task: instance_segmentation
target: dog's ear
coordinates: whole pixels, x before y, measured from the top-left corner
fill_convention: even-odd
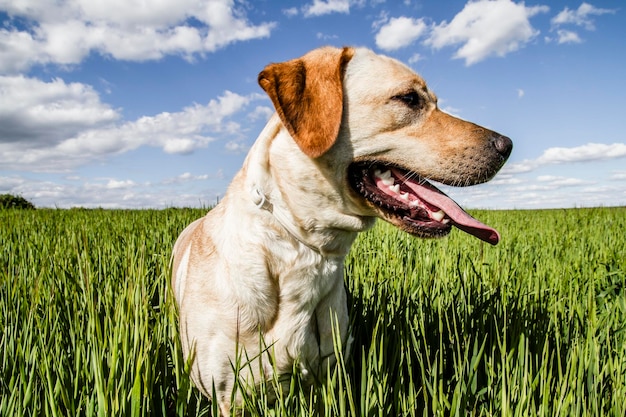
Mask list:
[[[283,123],[302,151],[311,158],[316,158],[324,154],[334,143],[338,135],[343,113],[343,87],[342,83],[345,67],[354,54],[353,48],[340,49],[327,47],[312,51],[300,58],[282,63],[269,64],[259,75],[258,81],[272,101]]]

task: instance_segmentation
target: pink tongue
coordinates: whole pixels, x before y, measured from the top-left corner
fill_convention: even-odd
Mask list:
[[[421,184],[411,181],[404,178],[404,184],[413,190],[418,197],[426,202],[443,210],[457,228],[478,238],[493,245],[497,244],[500,238],[499,233],[494,229],[478,221],[466,212],[455,202],[435,187],[427,183]],[[394,170],[394,175],[403,179],[404,175]]]

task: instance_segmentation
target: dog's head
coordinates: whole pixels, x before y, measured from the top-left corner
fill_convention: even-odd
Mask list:
[[[306,156],[317,161],[320,169],[332,170],[334,184],[342,190],[360,215],[377,215],[411,234],[423,237],[445,236],[454,226],[492,244],[498,243],[499,235],[495,230],[471,217],[452,200],[431,184],[428,179],[452,186],[465,186],[485,182],[492,178],[504,164],[513,148],[511,140],[492,131],[442,112],[437,106],[437,98],[428,88],[424,80],[400,62],[364,49],[342,48],[320,48],[292,61],[269,65],[259,74],[259,83],[271,99],[283,124]]]

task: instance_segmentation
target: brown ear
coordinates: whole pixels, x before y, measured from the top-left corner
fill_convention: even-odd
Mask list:
[[[311,158],[316,158],[328,151],[337,138],[342,118],[343,100],[342,81],[345,67],[354,54],[353,48],[342,49],[326,47],[314,50],[300,58],[282,63],[270,64],[259,74],[258,81],[272,101],[283,123],[302,151]]]

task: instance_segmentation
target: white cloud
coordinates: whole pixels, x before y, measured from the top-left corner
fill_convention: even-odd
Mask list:
[[[626,144],[622,143],[607,144],[595,143],[588,144],[572,148],[555,147],[547,149],[537,161],[540,165],[561,163],[584,162],[613,159],[617,158],[626,157]]]
[[[17,189],[26,183],[26,181],[23,177],[15,176],[5,177],[0,176],[0,194],[10,192]]]
[[[520,98],[524,97],[525,93],[526,92],[522,89],[517,89],[517,94],[519,99]]]
[[[605,14],[613,14],[617,11],[613,9],[607,9],[597,8],[594,6],[584,2],[575,10],[570,10],[567,6],[551,20],[552,24],[557,26],[561,25],[570,24],[583,27],[588,30],[595,30],[595,24],[591,16],[599,16]]]
[[[617,181],[621,181],[626,180],[626,171],[617,171],[613,172],[610,178],[612,180]]]
[[[553,18],[551,20],[552,27],[551,31],[556,31],[558,36],[556,41],[560,44],[571,43],[581,43],[582,40],[578,33],[569,29],[563,29],[562,26],[567,25],[572,25],[584,28],[586,30],[591,31],[595,30],[595,23],[592,16],[600,16],[604,14],[613,14],[617,11],[613,9],[606,9],[598,8],[587,3],[582,3],[576,10],[572,10],[566,7]],[[547,38],[546,41],[552,41],[552,38]]]
[[[323,40],[326,41],[333,41],[338,39],[339,38],[337,35],[327,34],[320,32],[319,31],[316,35],[317,39]]]
[[[460,45],[453,58],[464,59],[467,65],[472,65],[490,56],[503,56],[520,48],[537,36],[539,32],[531,26],[529,18],[539,13],[544,13],[550,9],[546,6],[539,6],[527,7],[522,3],[515,3],[510,0],[480,0],[468,2],[462,11],[457,14],[449,23],[445,21],[433,27],[431,34],[425,43],[437,50],[447,46]]]
[[[227,152],[238,154],[243,154],[248,152],[250,148],[249,145],[246,144],[240,141],[230,141],[225,144],[225,148]]]
[[[575,32],[561,29],[557,31],[558,39],[557,38],[557,43],[561,44],[568,43],[581,43],[582,41],[578,34]]]
[[[208,2],[196,0],[165,0],[155,1],[133,0],[69,0],[53,1],[29,0],[14,1],[0,0],[0,11],[4,11],[14,18],[20,18],[20,25],[14,25],[12,20],[0,30],[0,73],[13,73],[26,70],[34,64],[50,64],[71,65],[80,63],[89,53],[95,52],[118,59],[141,61],[159,59],[167,55],[180,55],[190,58],[195,54],[213,52],[235,42],[268,37],[275,25],[272,21],[257,25],[251,24],[242,12],[235,7],[234,0],[213,0]],[[195,24],[189,23],[192,18]]]
[[[190,153],[197,149],[205,147],[215,139],[209,135],[225,131],[233,132],[238,129],[238,125],[224,123],[226,118],[243,109],[254,97],[246,97],[227,91],[216,100],[212,100],[206,105],[195,104],[175,113],[164,112],[154,116],[144,116],[137,120],[107,129],[102,129],[87,131],[74,138],[66,140],[58,145],[57,149],[66,154],[95,155],[126,152],[144,145],[160,147],[166,152],[179,154]]]
[[[119,180],[111,179],[106,183],[105,188],[110,189],[125,189],[130,188],[136,185],[135,181],[129,180]]]
[[[438,102],[438,104],[441,110],[451,115],[459,118],[463,118],[461,114],[462,114],[462,110],[454,107],[448,104],[448,100],[444,97],[439,97]]]
[[[612,203],[608,203],[611,205],[619,205],[623,206],[626,201],[626,188],[623,183],[618,185],[612,184],[599,186],[595,185],[587,187],[583,187],[580,189],[583,193],[594,196],[594,201],[597,201],[596,205],[607,205],[607,200],[613,199],[618,200],[618,204]],[[621,201],[619,200],[621,196]]]
[[[248,119],[254,122],[260,120],[265,122],[268,121],[275,111],[274,108],[269,107],[265,106],[257,106],[252,112],[248,114]]]
[[[377,18],[372,22],[372,28],[377,30],[384,25],[389,22],[389,15],[388,11],[384,10],[382,10],[379,14]]]
[[[159,147],[166,153],[185,154],[206,146],[218,136],[227,134],[231,137],[241,134],[241,127],[229,119],[242,110],[252,101],[264,97],[260,93],[244,96],[228,91],[205,105],[195,104],[173,113],[165,112],[152,116],[145,116],[133,121],[119,123],[120,113],[100,102],[97,92],[89,87],[78,83],[66,84],[60,80],[54,80],[48,83],[23,77],[0,77],[0,151],[3,155],[0,165],[0,169],[25,169],[37,171],[64,171],[106,156],[127,152],[143,146]]]
[[[215,204],[221,193],[211,187],[210,180],[215,180],[214,187],[223,180],[223,174],[220,169],[216,174],[193,175],[188,172],[176,177],[153,182],[138,182],[132,179],[108,178],[77,178],[71,182],[61,181],[50,179],[41,180],[30,178],[26,179],[20,176],[0,177],[0,193],[8,193],[22,195],[38,207],[49,207],[68,208],[72,207],[133,208],[204,207]],[[185,187],[181,187],[181,183],[185,183]],[[196,184],[202,188],[194,187]]]
[[[334,13],[349,13],[350,5],[350,0],[314,0],[313,3],[308,4],[303,7],[303,13],[305,17],[311,17],[324,15]]]
[[[551,187],[571,187],[583,185],[588,184],[593,184],[593,182],[577,178],[572,178],[560,176],[550,175],[542,175],[537,177],[537,181],[546,184]]]
[[[538,167],[534,160],[525,160],[521,162],[512,163],[508,163],[503,167],[501,172],[508,175],[523,173],[532,171]]]
[[[408,60],[408,63],[413,65],[414,64],[415,64],[421,60],[422,60],[422,56],[418,53],[414,53]]]
[[[299,13],[299,11],[297,7],[290,7],[292,8],[283,9],[282,11],[285,16],[289,17],[293,17],[298,15]]]
[[[184,173],[175,177],[166,179],[161,182],[164,184],[178,184],[196,181],[203,181],[212,178],[223,178],[223,173],[220,169],[216,174],[211,177],[207,174],[198,175],[194,175],[189,172]]]
[[[427,26],[423,19],[416,19],[402,16],[404,17],[391,18],[388,22],[381,26],[375,38],[376,44],[380,49],[390,51],[402,48],[410,45],[422,35],[427,30]]]
[[[586,171],[580,171],[580,175],[594,173],[593,178],[578,178],[560,175],[558,169],[545,167],[543,171],[551,173],[533,177],[529,175],[520,175],[504,172],[499,173],[493,180],[481,185],[463,188],[446,187],[445,191],[463,206],[470,208],[516,208],[520,209],[608,206],[624,205],[626,201],[626,182],[617,175],[615,181],[611,181],[610,173],[604,180],[602,174],[598,175],[605,165],[602,161],[598,161]],[[626,173],[621,170],[614,173]]]
[[[500,172],[489,183],[491,185],[514,185],[519,184],[524,181],[523,180],[510,174],[508,174]]]
[[[568,163],[586,162],[601,161],[626,157],[626,144],[622,143],[605,144],[597,143],[591,143],[571,148],[555,147],[545,150],[541,156],[533,160],[525,160],[521,162],[507,165],[503,168],[503,172],[509,174],[528,172],[532,171],[542,166],[548,165]]]
[[[66,83],[60,79],[54,79],[48,82],[22,76],[0,76],[0,149],[13,148],[38,148],[50,145],[77,134],[86,129],[105,126],[120,119],[119,111],[100,101],[98,93],[90,86],[79,83]]]

